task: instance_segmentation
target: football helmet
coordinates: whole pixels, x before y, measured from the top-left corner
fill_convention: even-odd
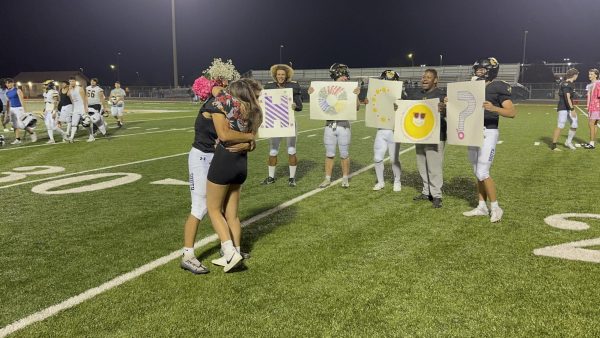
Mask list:
[[[3,147],[5,145],[6,141],[4,136],[2,135],[0,135],[0,147]]]
[[[382,72],[379,78],[379,79],[386,80],[394,81],[398,81],[400,80],[400,76],[399,75],[396,71],[390,70],[386,70]]]
[[[43,82],[43,86],[44,84],[46,88],[48,90],[54,89],[56,88],[55,81],[53,80],[47,80]]]
[[[333,80],[337,80],[339,78],[343,76],[345,76],[349,79],[350,78],[349,69],[347,65],[338,63],[335,63],[329,68],[330,76]]]
[[[483,79],[487,81],[491,81],[497,77],[499,69],[499,63],[496,58],[492,57],[487,57],[489,58],[484,58],[476,61],[473,65],[473,74],[477,77],[476,71],[481,68],[483,68],[487,71],[482,76],[478,76],[479,79]]]

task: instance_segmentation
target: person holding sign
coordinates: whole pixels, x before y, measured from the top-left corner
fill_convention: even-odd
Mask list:
[[[477,178],[477,188],[479,200],[477,207],[472,210],[463,213],[463,215],[468,217],[477,216],[490,216],[490,221],[493,223],[499,222],[503,215],[503,211],[498,204],[495,183],[490,174],[490,168],[496,152],[496,145],[498,140],[499,134],[498,128],[500,116],[510,118],[514,118],[517,112],[511,100],[511,88],[509,84],[503,81],[495,80],[497,76],[499,68],[499,63],[495,58],[491,57],[476,61],[473,66],[474,74],[478,80],[485,80],[486,87],[485,92],[485,97],[486,101],[483,103],[484,113],[484,139],[482,147],[468,147],[469,159],[473,166],[474,173]],[[489,198],[491,205],[491,214],[486,203]]]
[[[349,148],[351,136],[350,120],[327,120],[324,132],[324,142],[326,150],[325,169],[325,180],[319,186],[319,188],[327,188],[331,183],[331,176],[333,171],[334,161],[336,150],[336,145],[338,146],[340,154],[342,171],[342,182],[341,186],[344,188],[349,188],[350,159],[349,158]],[[330,77],[335,81],[348,81],[350,77],[348,65],[335,63],[330,68]],[[308,90],[309,95],[315,91],[311,86]],[[356,87],[353,92],[358,95],[360,88]],[[357,97],[356,104],[357,110],[360,103]]]
[[[421,90],[412,94],[410,99],[415,100],[421,100],[439,98],[440,102],[438,111],[440,112],[440,142],[437,144],[415,144],[417,165],[423,184],[422,192],[413,198],[414,201],[427,200],[432,200],[433,208],[442,208],[443,165],[444,150],[447,137],[447,129],[445,115],[444,93],[441,89],[437,87],[438,81],[438,75],[436,69],[426,69],[422,76],[421,83]]]
[[[293,70],[290,66],[283,64],[275,64],[270,69],[271,75],[274,80],[265,84],[264,89],[292,88],[293,92],[293,102],[292,106],[295,111],[301,111],[303,107],[302,104],[301,89],[298,83],[291,80],[293,75]],[[270,147],[268,163],[268,177],[263,180],[262,184],[265,185],[275,183],[275,173],[277,162],[277,157],[281,140],[279,137],[269,139],[269,145]],[[289,176],[288,185],[295,188],[296,184],[295,176],[297,166],[296,145],[296,136],[286,138],[288,150]]]
[[[392,164],[392,170],[394,178],[393,189],[394,192],[401,192],[401,183],[400,179],[401,175],[401,167],[399,159],[399,152],[400,144],[393,141],[393,129],[379,128],[377,131],[374,142],[374,162],[377,182],[373,188],[374,191],[382,190],[385,186],[384,175],[384,166],[383,161],[387,150],[388,151]],[[398,73],[392,70],[384,70],[378,79],[392,81],[401,81]],[[403,96],[406,96],[403,90]]]

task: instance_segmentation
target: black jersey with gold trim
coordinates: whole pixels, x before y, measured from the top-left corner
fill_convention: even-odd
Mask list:
[[[512,90],[510,84],[504,81],[494,80],[486,85],[485,95],[485,99],[494,105],[494,106],[502,108],[502,103],[507,100],[511,100],[511,94]],[[486,110],[484,112],[484,126],[488,129],[498,129],[499,119],[499,115],[500,114]]]
[[[285,82],[281,87],[277,82],[272,81],[265,84],[263,88],[266,89],[270,89],[291,88],[293,91],[293,99],[295,106],[295,111],[301,111],[303,107],[302,105],[301,88],[299,84],[295,81],[291,81]]]

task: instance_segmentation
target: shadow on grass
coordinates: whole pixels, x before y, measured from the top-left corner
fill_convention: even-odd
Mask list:
[[[476,180],[472,177],[462,177],[454,177],[448,181],[449,180],[444,180],[443,189],[443,196],[450,196],[460,198],[468,202],[471,206],[476,206],[478,198],[476,188]],[[402,171],[402,185],[411,187],[420,192],[422,191],[422,181],[419,173],[415,171],[410,172]],[[390,171],[390,176],[391,174],[391,168]]]

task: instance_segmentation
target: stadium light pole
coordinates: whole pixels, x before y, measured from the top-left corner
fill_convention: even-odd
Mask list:
[[[525,76],[524,78],[524,73],[526,58],[526,46],[528,30],[524,30],[523,41],[523,50],[521,66],[521,82],[524,82]]]
[[[121,53],[119,50],[117,53],[117,81],[121,82],[120,81],[120,59]]]
[[[438,55],[440,56],[440,68],[442,66],[443,62],[443,54]]]
[[[175,9],[175,0],[171,0],[172,20],[172,36],[173,58],[173,75],[174,87],[178,87],[178,80],[177,59],[176,34],[176,30]]]
[[[414,57],[413,53],[409,53],[407,56],[411,61],[411,66],[414,67]]]
[[[282,62],[282,51],[284,47],[284,45],[282,44],[280,44],[279,53],[279,64],[283,63]]]

